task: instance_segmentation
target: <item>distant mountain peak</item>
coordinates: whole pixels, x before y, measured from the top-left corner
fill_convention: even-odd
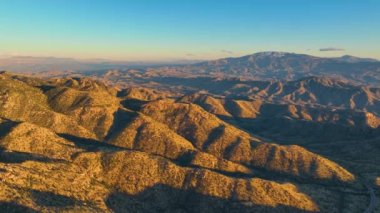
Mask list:
[[[277,51],[266,51],[264,52],[259,52],[252,55],[257,56],[261,56],[265,57],[263,56],[278,57],[283,57],[289,54],[290,54],[292,53]]]
[[[354,63],[363,62],[378,62],[378,60],[370,58],[365,58],[357,57],[349,55],[344,55],[336,59],[342,62]]]
[[[266,52],[261,52],[255,53],[250,56],[253,56],[259,58],[269,57],[272,58],[281,58],[289,55],[296,54],[294,53],[285,52],[275,51],[264,51]]]

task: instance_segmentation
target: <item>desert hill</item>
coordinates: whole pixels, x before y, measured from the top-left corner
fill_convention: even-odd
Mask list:
[[[321,140],[328,138],[341,139],[371,137],[378,137],[379,134],[378,129],[380,122],[379,117],[370,112],[345,108],[335,108],[330,106],[316,105],[289,102],[274,102],[265,98],[260,99],[245,100],[214,96],[202,93],[195,93],[178,98],[178,101],[188,103],[194,103],[200,106],[207,111],[216,115],[227,122],[236,125],[253,133],[261,135],[265,134],[278,135],[284,137],[313,137]]]
[[[281,212],[338,212],[345,209],[362,210],[366,208],[368,196],[356,171],[348,164],[340,165],[340,160],[314,146],[310,146],[315,152],[296,145],[280,145],[274,140],[269,140],[223,119],[220,115],[241,118],[255,118],[263,113],[261,108],[267,104],[225,99],[206,95],[178,96],[167,91],[155,92],[147,88],[121,90],[89,78],[66,78],[40,79],[3,72],[0,76],[0,180],[0,207],[11,210],[32,212],[45,211],[120,212],[122,210],[152,212],[197,212],[251,212],[258,211]],[[353,127],[366,124],[355,121]],[[233,108],[228,101],[236,102]],[[343,202],[341,195],[346,194]]]

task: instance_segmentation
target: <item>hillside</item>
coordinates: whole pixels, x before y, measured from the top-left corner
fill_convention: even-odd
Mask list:
[[[285,83],[276,90],[266,86],[259,90],[251,90],[256,98],[244,99],[212,90],[218,84],[234,87],[231,81],[217,80],[206,85],[196,93],[180,95],[184,90],[178,90],[173,94],[163,86],[164,90],[140,87],[128,87],[124,89],[109,86],[102,81],[86,77],[74,77],[40,79],[3,72],[0,76],[0,149],[0,207],[12,211],[36,212],[44,211],[122,212],[126,210],[134,212],[190,211],[211,212],[231,211],[242,212],[357,212],[365,209],[369,198],[362,178],[376,182],[378,167],[363,166],[361,160],[370,161],[377,159],[377,143],[379,120],[376,113],[378,93],[376,88],[369,89],[330,79],[308,79]],[[362,107],[353,109],[343,101],[359,91],[366,91],[371,97]],[[321,90],[335,91],[342,100],[329,101]],[[301,88],[314,95],[315,99],[297,95]],[[351,141],[333,143],[334,139],[343,140],[349,132]],[[272,85],[274,82],[259,82],[254,85]],[[366,139],[361,138],[364,132],[369,133]],[[359,140],[363,145],[355,149]],[[365,159],[360,156],[365,153],[369,156]]]
[[[219,97],[215,97],[211,95],[199,93],[195,93],[190,95],[186,95],[178,99],[179,102],[190,103],[194,103],[200,106],[207,111],[216,115],[227,122],[236,125],[253,133],[269,137],[276,135],[283,137],[308,137],[309,139],[320,140],[338,139],[338,140],[368,137],[378,137],[380,120],[378,116],[366,111],[341,107],[342,108],[320,105],[316,105],[301,103],[295,103],[291,101],[286,101],[274,102],[264,98],[249,100],[245,100]],[[296,143],[293,139],[292,143]]]

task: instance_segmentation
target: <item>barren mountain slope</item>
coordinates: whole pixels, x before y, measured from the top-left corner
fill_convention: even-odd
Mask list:
[[[197,105],[182,103],[174,103],[171,101],[157,101],[144,105],[141,112],[167,125],[176,132],[193,143],[195,147],[218,157],[225,158],[245,165],[258,167],[273,171],[289,174],[302,177],[312,177],[318,179],[336,179],[342,181],[351,181],[355,178],[348,172],[334,163],[315,155],[300,147],[294,146],[283,147],[268,143],[262,142],[258,139],[251,136],[245,132],[234,127],[220,120],[215,116],[208,113]]]
[[[136,151],[122,151],[116,148],[100,146],[98,150],[88,151],[93,144],[82,144],[79,148],[75,143],[59,137],[50,130],[26,123],[22,123],[10,128],[9,133],[0,139],[2,150],[0,154],[0,174],[1,184],[0,191],[1,207],[13,211],[113,211],[120,212],[126,209],[133,211],[150,211],[155,212],[162,208],[168,211],[189,209],[190,207],[207,212],[215,212],[232,208],[240,212],[244,212],[267,209],[273,212],[281,212],[289,210],[302,212],[318,210],[319,208],[310,197],[301,192],[293,184],[280,184],[256,178],[240,179],[229,177],[203,169],[195,169],[178,166],[163,158]],[[144,200],[149,194],[150,200]],[[193,200],[188,200],[189,195]],[[178,207],[179,202],[182,206]]]
[[[150,94],[144,90],[121,92],[100,82],[85,78],[48,79],[44,80],[2,73],[0,77],[0,165],[0,207],[11,211],[36,212],[68,211],[91,212],[140,212],[257,212],[331,212],[365,210],[368,196],[355,173],[333,161],[298,146],[281,146],[250,134],[208,112],[195,104],[186,103],[185,99],[179,101],[139,94]],[[254,108],[263,104],[252,105],[239,100],[234,107],[216,98],[205,98],[210,106],[218,102],[223,115],[249,117],[261,111],[261,107],[254,113]],[[242,112],[237,114],[234,109],[240,107]],[[134,107],[128,108],[132,101]]]
[[[207,111],[214,114],[230,123],[250,131],[250,132],[261,135],[277,135],[285,138],[300,137],[306,137],[321,140],[332,139],[336,139],[340,140],[344,139],[371,138],[379,136],[379,132],[380,118],[372,113],[366,111],[347,109],[343,108],[339,109],[327,106],[309,105],[289,103],[279,103],[264,99],[248,100],[243,100],[221,97],[217,97],[207,94],[195,93],[193,94],[184,96],[178,99],[179,102],[190,103],[194,103],[200,106]]]
[[[263,52],[236,58],[226,58],[212,61],[208,61],[191,65],[178,67],[174,68],[179,72],[188,72],[199,75],[202,74],[221,76],[253,78],[261,80],[297,80],[301,78],[313,75],[326,76],[331,77],[336,76],[357,82],[366,83],[372,83],[379,86],[380,78],[379,74],[380,66],[380,62],[373,59],[368,59],[346,56],[335,58],[322,58],[308,55],[282,52]]]
[[[29,84],[19,80],[16,76],[11,76],[5,73],[0,74],[0,116],[15,121],[26,121],[45,127],[52,128],[56,133],[67,134],[89,138],[93,138],[96,136],[91,132],[79,125],[74,119],[54,111],[49,106],[47,98],[39,88],[33,86],[34,81],[29,82]]]
[[[71,80],[64,81],[56,80],[54,85],[59,85],[46,90],[49,106],[54,110],[69,116],[76,120],[79,124],[94,133],[100,138],[104,138],[113,124],[114,116],[119,107],[119,101],[116,97],[116,92],[108,88],[103,84],[99,82],[92,81],[88,79],[69,79]]]

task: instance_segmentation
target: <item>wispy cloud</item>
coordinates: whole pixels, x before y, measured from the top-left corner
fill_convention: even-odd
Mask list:
[[[229,54],[234,54],[234,52],[233,51],[222,49],[224,50],[221,50],[222,53]]]
[[[346,49],[340,48],[329,47],[327,48],[320,48],[319,51],[343,51]]]

